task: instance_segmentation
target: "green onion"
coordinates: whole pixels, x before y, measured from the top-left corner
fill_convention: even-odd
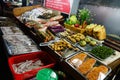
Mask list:
[[[113,49],[106,46],[98,46],[94,48],[91,50],[91,53],[98,57],[102,59],[104,59],[108,57],[114,53],[114,50]]]

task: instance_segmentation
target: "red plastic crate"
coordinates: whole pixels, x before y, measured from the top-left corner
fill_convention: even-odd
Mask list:
[[[10,57],[8,60],[9,66],[13,75],[14,79],[17,80],[24,80],[28,78],[32,77],[36,75],[38,71],[44,68],[50,68],[54,67],[55,63],[55,61],[48,53],[41,51],[39,52],[33,52],[29,54],[22,55]],[[29,71],[26,72],[21,74],[16,73],[13,68],[12,65],[15,64],[28,60],[32,60],[36,59],[39,58],[44,64],[44,65],[36,69]]]

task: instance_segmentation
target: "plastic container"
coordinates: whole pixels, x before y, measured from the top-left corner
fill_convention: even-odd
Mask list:
[[[36,79],[37,77],[37,80],[58,80],[58,76],[53,70],[48,68],[45,68],[41,70],[37,73]]]
[[[36,76],[35,80],[68,80],[66,78],[66,74],[63,72],[59,70],[56,70],[48,68],[45,68],[39,71],[38,72]]]
[[[13,76],[15,80],[23,80],[27,79],[36,75],[38,71],[44,68],[49,68],[54,67],[55,63],[55,61],[48,53],[41,51],[39,52],[35,52],[28,54],[21,55],[17,56],[10,57],[8,60],[9,66],[13,75]],[[36,69],[34,69],[30,71],[24,72],[26,73],[19,74],[15,72],[12,66],[14,64],[15,64],[26,61],[27,60],[32,60],[37,59],[38,58],[42,61],[44,65]]]

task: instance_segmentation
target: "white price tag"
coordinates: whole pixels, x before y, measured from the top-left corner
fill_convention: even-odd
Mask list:
[[[101,72],[100,71],[98,78],[98,80],[104,80],[105,76],[105,74]]]
[[[72,64],[76,67],[79,67],[82,63],[82,61],[80,59],[76,58],[72,60]]]

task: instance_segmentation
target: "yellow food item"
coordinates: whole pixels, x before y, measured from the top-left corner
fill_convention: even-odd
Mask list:
[[[96,24],[89,24],[91,25],[87,25],[85,29],[86,33],[91,36],[93,35],[93,29],[98,25]]]
[[[88,74],[86,73],[89,72],[92,68],[96,62],[96,60],[92,58],[87,59],[84,63],[83,61],[82,65],[79,66],[78,69],[80,72],[80,73],[84,74]]]
[[[78,37],[75,38],[79,43],[80,39],[79,37]]]
[[[89,24],[91,25],[87,25],[85,29],[86,33],[91,36],[95,37],[97,39],[102,40],[106,38],[106,32],[105,27],[100,25],[94,24]]]
[[[50,45],[53,50],[57,51],[61,51],[67,48],[72,49],[73,49],[73,46],[69,43],[63,39],[62,39],[58,41],[53,43],[53,44]]]
[[[95,67],[88,73],[86,77],[89,79],[87,80],[98,80],[99,74],[101,72],[105,74],[108,72],[108,68],[106,66],[102,65],[101,65],[97,67]]]
[[[97,26],[93,29],[93,36],[98,39],[101,40],[105,39],[106,37],[106,31],[104,26],[99,25]]]
[[[67,36],[68,39],[74,43],[76,43],[78,41],[85,39],[85,36],[81,33],[76,33],[78,34],[74,34],[70,36]]]

